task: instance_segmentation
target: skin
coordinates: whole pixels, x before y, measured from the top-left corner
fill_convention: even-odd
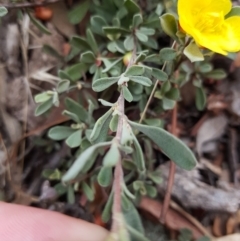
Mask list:
[[[12,204],[9,204],[0,202],[0,236],[2,241],[104,241],[108,233],[106,230],[96,225],[80,220],[63,215],[56,212],[39,209]]]

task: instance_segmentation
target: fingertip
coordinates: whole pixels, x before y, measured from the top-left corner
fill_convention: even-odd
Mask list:
[[[8,241],[67,241],[104,241],[106,237],[108,232],[103,228],[85,221],[73,218],[51,211],[5,203],[0,203],[0,234],[1,240]]]

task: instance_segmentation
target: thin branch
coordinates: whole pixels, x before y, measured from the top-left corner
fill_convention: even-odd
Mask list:
[[[8,9],[25,8],[30,8],[42,6],[52,4],[63,0],[42,0],[44,1],[32,2],[19,3],[5,4],[0,4],[0,7],[4,7]]]
[[[160,218],[160,222],[164,224],[165,222],[166,215],[169,208],[169,206],[171,198],[171,194],[174,181],[174,178],[176,166],[174,162],[172,160],[170,163],[170,167],[168,179],[167,188],[165,196],[162,210]],[[172,113],[172,122],[171,133],[176,136],[177,134],[177,103],[176,103]]]
[[[121,201],[122,197],[121,196],[122,192],[122,188],[123,176],[124,175],[122,167],[121,158],[116,165],[114,172],[114,178],[113,189],[114,193],[113,200],[113,207],[112,211],[113,215],[113,219],[111,231],[117,233],[119,229],[119,214],[121,214]],[[119,117],[117,130],[116,137],[117,141],[120,143],[122,135],[123,128],[123,124],[125,113],[125,100],[123,94],[123,90],[121,89],[117,104],[118,104]],[[131,58],[127,67],[128,70],[134,63],[136,58],[136,51],[137,41],[135,35],[133,35],[134,41],[134,47]]]
[[[140,123],[140,125],[145,117],[147,111],[154,95],[158,85],[160,81],[161,80],[158,80],[156,81],[151,93],[146,105],[145,106],[145,107],[141,116],[139,123]],[[167,61],[165,61],[163,65],[161,70],[164,71],[165,67],[166,67]],[[174,41],[171,47],[171,48],[175,48],[174,47],[176,43],[176,41]]]

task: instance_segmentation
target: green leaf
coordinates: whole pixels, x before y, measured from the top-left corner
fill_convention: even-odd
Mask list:
[[[203,63],[199,65],[198,69],[200,73],[207,73],[213,70],[213,67],[211,63]]]
[[[68,110],[73,113],[77,115],[79,119],[80,120],[84,122],[86,122],[88,118],[88,112],[77,102],[70,98],[66,98],[65,101],[65,105],[67,109]]]
[[[152,68],[152,76],[153,76],[160,81],[167,81],[168,79],[168,75],[162,70],[156,68]]]
[[[203,88],[201,87],[197,87],[196,90],[196,99],[195,101],[197,109],[201,111],[205,108],[206,102],[206,94]]]
[[[4,7],[0,7],[0,17],[1,17],[5,16],[8,12],[8,10]]]
[[[143,21],[143,18],[141,14],[139,12],[137,15],[136,13],[133,17],[133,21],[132,24],[133,28],[137,28]]]
[[[50,93],[46,91],[47,92],[43,92],[39,94],[37,94],[34,98],[35,102],[37,103],[41,103],[46,101],[52,98],[53,94],[51,93],[50,95]]]
[[[73,36],[70,42],[71,45],[78,49],[83,50],[90,50],[91,48],[87,41],[85,41],[87,40],[83,38],[78,36]]]
[[[105,106],[110,107],[114,106],[114,103],[111,103],[107,101],[102,99],[98,99],[99,103],[100,101],[102,105]]]
[[[160,58],[165,61],[170,61],[174,59],[175,59],[175,58],[177,54],[175,50],[171,48],[164,48],[160,50]]]
[[[123,91],[123,95],[125,99],[129,102],[132,102],[133,98],[132,94],[131,93],[128,88],[129,87],[127,87],[123,85],[122,87]]]
[[[138,233],[140,233],[144,234],[144,229],[142,224],[141,219],[138,212],[135,207],[131,201],[129,201],[128,206],[129,204],[129,208],[128,210],[124,212],[124,217],[128,225],[125,226],[129,227],[129,226],[131,227],[138,231]]]
[[[28,14],[32,22],[41,32],[46,34],[51,35],[51,32],[39,21],[34,17],[33,16],[29,11]]]
[[[94,199],[94,191],[86,182],[82,182],[82,189],[84,193],[89,201],[93,201]]]
[[[106,113],[97,120],[92,131],[92,132],[90,136],[90,141],[92,142],[96,140],[99,136],[101,133],[102,128],[103,130],[103,126],[105,123],[109,118],[112,114],[113,112],[113,108],[110,108]]]
[[[80,61],[87,64],[91,64],[95,63],[96,59],[96,58],[93,53],[92,51],[88,51],[83,53],[82,52],[80,59]]]
[[[132,80],[132,81],[137,83],[148,87],[152,85],[152,81],[148,78],[143,76],[129,76],[130,80]]]
[[[84,1],[79,4],[74,6],[73,8],[68,14],[69,21],[73,24],[77,24],[80,23],[85,16],[88,11],[90,5],[90,1]]]
[[[136,158],[134,158],[134,160],[138,169],[140,172],[141,173],[145,173],[146,170],[144,158],[142,149],[135,135],[132,135],[133,139],[133,143],[134,147],[135,148],[134,153],[133,153]]]
[[[177,102],[168,98],[164,97],[162,100],[162,105],[164,110],[169,110],[173,109],[176,103]]]
[[[172,14],[167,13],[163,15],[160,18],[161,25],[164,32],[171,37],[176,40],[177,40],[177,38],[176,34],[178,30],[177,22],[175,18]]]
[[[155,34],[155,30],[152,28],[141,27],[139,30],[140,33],[141,31],[141,33],[146,35],[149,36],[154,35]]]
[[[205,74],[203,75],[206,77],[211,78],[216,80],[220,80],[226,78],[227,75],[225,71],[221,69],[216,69],[212,71]]]
[[[230,17],[236,16],[240,16],[240,7],[238,6],[234,6],[226,16],[225,14],[225,19],[229,18]]]
[[[57,89],[58,93],[62,93],[68,90],[70,85],[70,81],[65,79],[63,80],[61,80],[57,85]]]
[[[44,44],[42,48],[43,52],[44,52],[49,55],[54,57],[62,61],[63,60],[63,56],[57,52],[57,50],[52,47],[52,46]]]
[[[130,125],[132,126],[143,133],[147,136],[156,144],[160,147],[163,153],[167,156],[179,166],[184,169],[189,170],[193,169],[196,165],[197,162],[195,157],[189,148],[182,142],[174,136],[169,133],[163,129],[162,128],[152,127],[144,125],[138,124],[134,122],[129,121]]]
[[[71,80],[71,77],[65,72],[67,71],[59,70],[58,72],[58,76],[63,80],[68,79],[66,80]]]
[[[103,142],[101,143],[100,143],[93,145],[87,149],[83,152],[81,154],[76,160],[74,163],[62,178],[63,183],[64,182],[68,182],[72,180],[77,177],[77,176],[82,170],[88,161],[89,162],[92,158],[92,157],[100,147],[104,147],[112,145],[111,144],[111,142]]]
[[[112,132],[116,132],[117,131],[118,121],[119,117],[117,113],[115,116],[114,114],[109,124],[109,128],[110,128]]]
[[[127,51],[129,51],[133,50],[134,46],[134,39],[132,35],[129,35],[125,38],[124,42],[124,46]]]
[[[101,168],[99,173],[98,174],[97,178],[99,185],[103,187],[107,187],[111,184],[112,180],[112,167],[106,166],[105,166]]]
[[[86,64],[82,63],[78,63],[76,64],[75,64],[69,67],[65,70],[66,74],[69,76],[71,81],[75,81],[79,80],[86,71],[88,68]]]
[[[103,77],[105,78],[101,78],[96,80],[95,81],[92,85],[92,87],[95,92],[99,92],[104,90],[106,89],[117,82],[118,81],[120,77]]]
[[[105,73],[112,69],[112,68],[122,61],[122,58],[119,58],[107,66],[106,67],[106,68],[102,70],[102,73]]]
[[[76,131],[69,136],[66,140],[66,144],[71,148],[79,147],[81,143],[82,139],[82,130],[78,130]]]
[[[52,99],[50,99],[44,102],[39,105],[38,106],[35,111],[35,116],[39,116],[47,111],[52,107],[53,103],[52,104]]]
[[[107,202],[102,213],[102,221],[106,223],[108,222],[111,216],[112,207],[113,203],[113,192],[111,192],[107,200]]]
[[[195,42],[191,41],[193,42],[190,42],[188,46],[186,46],[183,52],[185,55],[186,56],[188,57],[191,62],[202,61],[204,60],[204,57],[198,46],[197,46]]]
[[[129,76],[134,76],[132,75],[136,76],[141,75],[144,73],[144,67],[139,65],[133,65],[129,68],[128,68],[124,74],[124,76],[128,77]]]
[[[148,36],[143,33],[139,30],[136,30],[135,35],[136,33],[137,38],[142,42],[147,42],[148,40]]]
[[[162,183],[163,179],[161,177],[161,173],[159,171],[156,171],[152,172],[147,174],[147,175],[155,184],[159,184]]]
[[[90,45],[93,52],[97,57],[98,54],[98,46],[93,34],[92,35],[92,31],[89,29],[87,29],[86,35],[89,46]]]
[[[74,190],[72,186],[73,185],[69,185],[67,189],[67,200],[69,204],[74,204],[75,202],[75,197]]]
[[[76,131],[70,127],[66,126],[54,126],[56,127],[52,127],[48,132],[48,137],[54,140],[58,140],[57,141],[66,139],[67,138],[73,133]]]
[[[65,110],[62,112],[62,114],[67,116],[72,120],[77,123],[80,123],[80,119],[79,118],[75,113]]]
[[[148,184],[145,184],[145,188],[147,192],[147,195],[152,198],[155,198],[157,195],[157,191],[156,187],[153,186]]]
[[[108,25],[105,19],[105,18],[102,17],[98,15],[96,16],[92,16],[90,20],[90,21],[92,28],[93,32],[94,32],[100,35],[103,35],[103,27],[107,26]]]
[[[175,100],[179,100],[180,96],[180,93],[178,88],[172,87],[174,88],[171,88],[166,94],[165,92],[165,97],[169,98],[167,99]]]
[[[118,146],[114,141],[113,143],[105,156],[104,155],[103,162],[103,166],[108,167],[112,167],[116,165],[118,161],[122,160],[121,159],[121,155],[120,152],[118,148]]]
[[[124,3],[124,5],[127,10],[130,14],[133,14],[141,12],[141,10],[139,6],[134,1],[130,0],[126,0]]]
[[[124,28],[115,26],[113,27],[107,27],[109,26],[105,27],[104,26],[103,31],[106,33],[104,34],[111,35],[125,34],[129,34],[130,32],[129,30]]]

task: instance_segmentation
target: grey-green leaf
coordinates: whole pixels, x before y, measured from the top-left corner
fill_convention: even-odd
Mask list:
[[[183,53],[188,57],[191,62],[202,61],[204,60],[204,57],[198,46],[197,46],[195,42],[191,41],[193,42],[190,42],[188,46],[186,46]]]
[[[75,130],[70,127],[66,126],[54,126],[56,127],[52,127],[49,131],[48,134],[49,138],[50,138],[54,140],[62,140],[68,138],[71,134],[75,132]]]
[[[184,169],[189,170],[193,169],[196,165],[197,161],[194,155],[190,149],[182,142],[180,140],[163,129],[162,128],[152,127],[144,125],[138,124],[134,122],[129,121],[130,125],[132,126],[143,133],[147,136],[155,143],[161,148],[162,152],[166,155],[179,166]]]
[[[50,99],[42,103],[36,108],[35,112],[35,116],[38,116],[44,113],[49,110],[52,106],[53,105],[52,100],[53,99]]]
[[[203,110],[206,104],[206,94],[203,88],[201,87],[197,87],[196,90],[196,99],[195,101],[197,109],[201,111]]]
[[[98,148],[108,146],[112,145],[111,144],[111,142],[103,142],[94,145],[90,147],[83,152],[81,154],[76,160],[74,163],[62,178],[63,183],[64,182],[68,182],[72,180],[77,177],[77,176],[81,171],[84,167],[87,162],[91,160],[92,156],[94,155]]]
[[[144,67],[139,65],[133,65],[129,68],[128,68],[124,74],[126,77],[131,76],[135,76],[142,75],[144,72]]]
[[[164,48],[160,50],[160,58],[165,61],[170,61],[174,59],[175,58],[177,54],[175,50],[171,48]]]
[[[70,85],[70,81],[65,79],[66,80],[61,80],[57,85],[57,89],[58,93],[62,93],[68,90]]]
[[[4,7],[0,7],[0,17],[1,17],[5,16],[8,12],[8,10]]]
[[[82,189],[84,193],[89,201],[93,201],[94,199],[94,191],[86,182],[82,182]]]
[[[80,120],[84,122],[88,119],[88,114],[87,110],[86,110],[77,102],[70,98],[66,98],[65,100],[65,104],[67,109],[68,110],[73,113],[77,115],[79,119]]]
[[[70,147],[72,148],[79,147],[81,143],[82,139],[82,130],[78,130],[76,131],[69,136],[66,140],[66,144]]]
[[[73,7],[73,8],[68,14],[69,21],[73,24],[77,24],[80,23],[85,16],[88,10],[90,5],[90,1],[86,0],[87,1],[82,2],[79,4]]]
[[[121,159],[121,155],[117,145],[114,141],[113,143],[108,151],[104,157],[103,162],[103,166],[110,167],[112,167],[116,165],[118,161],[122,160]]]
[[[103,127],[103,126],[113,112],[113,108],[110,108],[104,115],[99,118],[95,124],[91,134],[90,137],[91,142],[97,139],[100,134]]]
[[[177,38],[176,34],[178,29],[177,24],[177,22],[175,18],[172,14],[167,13],[163,15],[160,18],[161,25],[163,29],[164,32],[171,37],[176,40]]]
[[[111,184],[112,180],[112,167],[106,166],[105,166],[101,168],[99,173],[97,177],[98,182],[100,186],[105,187],[109,186]]]
[[[168,79],[168,77],[167,72],[166,74],[163,70],[155,68],[152,68],[152,75],[157,79],[160,81],[167,81]]]
[[[97,92],[98,92],[102,91],[106,89],[117,82],[118,81],[120,77],[105,77],[103,78],[102,78],[95,80],[93,84],[92,85],[93,90]]]
[[[122,86],[123,91],[123,95],[124,97],[128,102],[132,102],[133,98],[132,94],[131,93],[127,87],[126,86]]]
[[[148,87],[152,85],[152,81],[148,78],[143,76],[129,76],[130,80],[131,80],[135,82]]]

